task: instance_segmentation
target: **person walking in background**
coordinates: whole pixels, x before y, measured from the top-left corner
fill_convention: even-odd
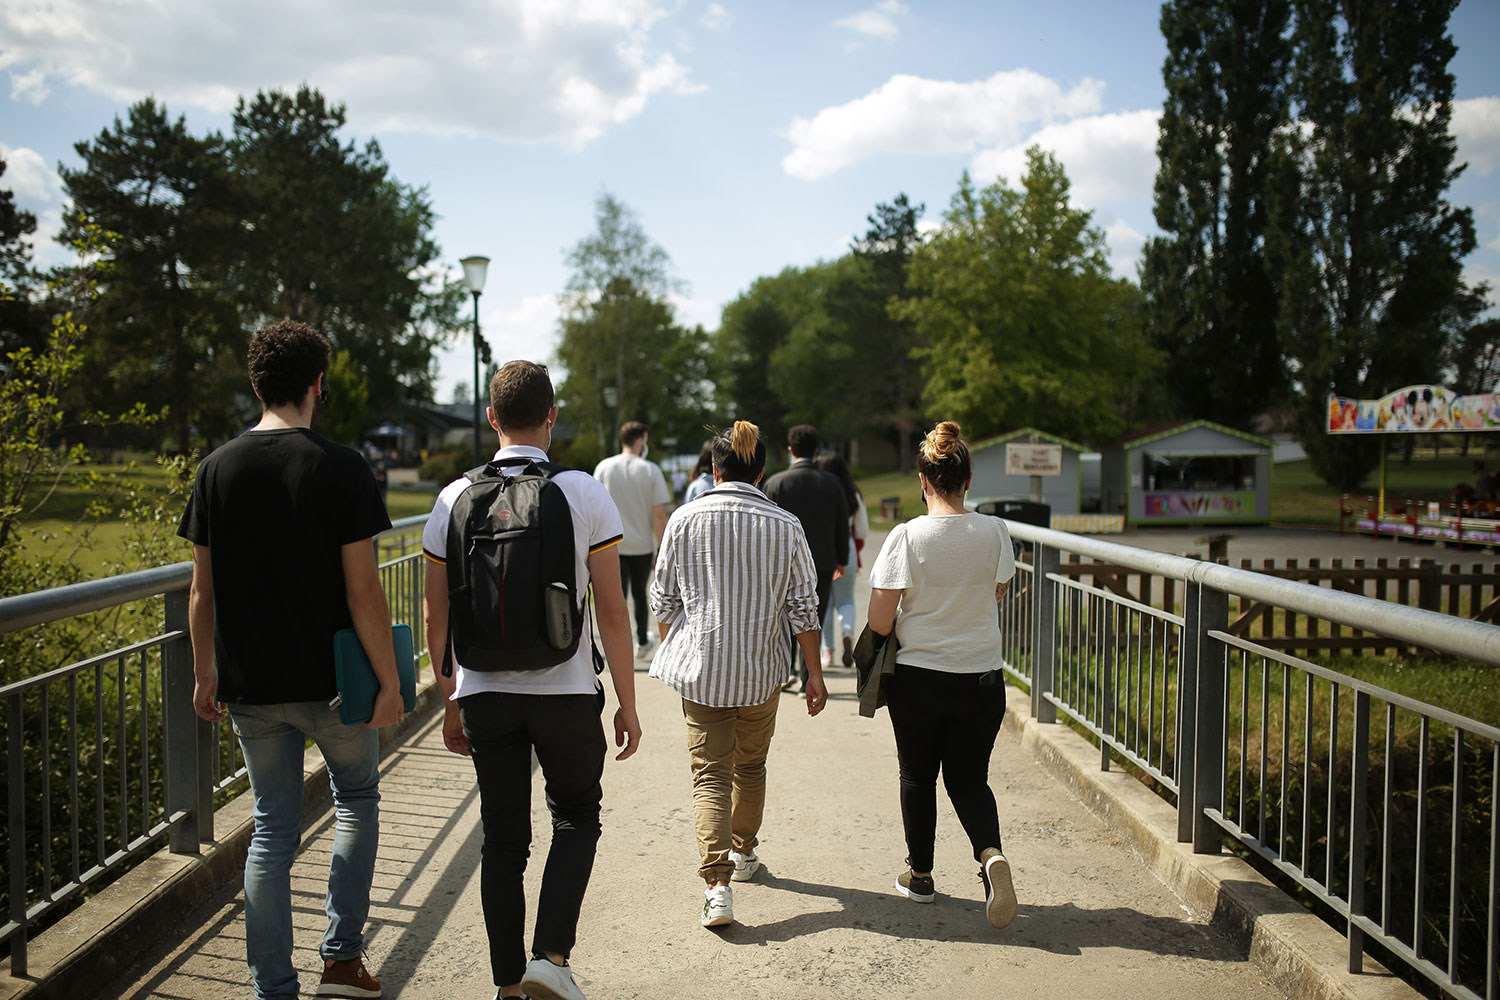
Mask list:
[[[619,546],[622,591],[633,600],[638,655],[648,655],[658,639],[650,629],[647,586],[661,540],[671,494],[660,467],[649,461],[649,430],[646,424],[631,420],[619,430],[620,453],[598,463],[592,475],[605,487],[619,512],[624,534]]]
[[[252,337],[247,356],[251,386],[264,407],[257,425],[211,453],[200,465],[178,533],[193,543],[189,616],[195,680],[194,709],[211,723],[228,716],[243,751],[254,805],[254,829],[244,868],[246,948],[255,996],[261,1000],[298,997],[300,984],[293,962],[293,922],[290,870],[301,837],[304,747],[312,739],[327,765],[338,820],[325,901],[328,925],[319,950],[325,964],[316,995],[363,998],[381,997],[381,985],[363,965],[364,935],[378,845],[379,729],[400,719],[402,707],[388,605],[377,573],[373,537],[391,525],[369,466],[357,450],[329,442],[310,429],[318,407],[327,400],[328,341],[302,322],[282,321],[263,328]],[[329,701],[335,697],[334,633],[353,626],[380,682],[371,720],[365,725],[344,725]]]
[[[704,442],[697,460],[692,470],[690,481],[684,493],[684,504],[714,487],[713,470],[713,439]]]
[[[860,554],[869,533],[868,515],[859,490],[844,459],[835,452],[823,452],[816,460],[819,468],[835,476],[843,488],[850,512],[851,546],[849,556],[840,575],[835,576],[822,627],[822,662],[825,667],[831,665],[836,648],[835,637],[842,636],[842,664],[846,669],[854,665],[853,649],[855,630],[855,577],[860,564]],[[835,611],[839,620],[839,628],[835,629]]]
[[[898,877],[896,888],[914,902],[931,903],[935,898],[933,864],[936,821],[936,782],[940,769],[950,800],[969,839],[985,890],[988,921],[1000,929],[1014,920],[1016,904],[1009,863],[1002,850],[996,802],[988,783],[989,760],[1005,713],[1005,688],[1000,665],[1000,637],[996,607],[1015,571],[1011,540],[1002,520],[966,511],[962,503],[972,477],[970,454],[956,423],[945,420],[926,436],[917,456],[918,478],[929,513],[893,528],[871,569],[870,628],[884,640],[893,633],[900,645],[887,701],[897,747],[908,869]]]
[[[818,450],[818,435],[816,429],[808,425],[797,425],[788,430],[788,450],[791,460],[789,468],[767,479],[764,494],[795,516],[803,527],[817,574],[818,615],[820,624],[827,611],[833,580],[843,575],[842,567],[849,562],[850,534],[850,512],[844,490],[835,477],[817,467],[814,458]],[[819,661],[815,656],[805,662],[800,674],[804,689],[812,666]]]
[[[820,714],[828,698],[815,652],[818,628],[815,566],[797,519],[770,502],[756,486],[764,471],[765,447],[754,424],[740,420],[713,440],[714,489],[679,508],[668,522],[650,600],[664,640],[649,672],[682,697],[693,780],[693,817],[700,853],[699,875],[707,882],[700,920],[705,928],[733,922],[731,882],[752,879],[760,863],[756,850],[764,809],[767,753],[774,731],[780,688],[792,671],[795,643],[812,666],[805,690],[808,715]]]
[[[591,630],[583,630],[572,657],[554,666],[528,670],[471,670],[454,656],[452,677],[439,670],[436,678],[444,699],[443,739],[448,750],[472,758],[480,794],[484,840],[480,890],[497,998],[529,996],[535,1000],[584,1000],[567,965],[600,834],[601,780],[607,748],[600,717],[606,698],[594,671]],[[620,519],[606,491],[582,470],[564,470],[552,480],[564,493],[571,516],[576,591],[580,609],[588,583],[595,582],[595,611],[618,706],[613,722],[619,761],[632,756],[641,742],[624,595],[618,590]],[[557,413],[552,385],[544,368],[527,361],[508,361],[490,382],[490,424],[498,431],[500,448],[493,458],[507,475],[522,472],[528,462],[545,462]],[[470,482],[462,477],[441,491],[422,535],[427,564],[424,601],[426,628],[435,652],[449,634],[449,581],[446,562],[464,555],[447,551],[452,506]],[[530,962],[522,945],[525,920],[524,874],[531,843],[531,774],[533,754],[542,771],[554,827],[540,890]]]

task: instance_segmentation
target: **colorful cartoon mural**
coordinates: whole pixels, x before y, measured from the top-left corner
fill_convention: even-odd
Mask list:
[[[1461,396],[1442,386],[1417,385],[1403,388],[1378,399],[1362,400],[1330,395],[1328,399],[1328,432],[1332,434],[1405,433],[1500,430],[1500,392]]]
[[[1171,518],[1175,519],[1241,517],[1255,516],[1255,494],[1251,492],[1217,493],[1186,491],[1149,492],[1144,495],[1144,517],[1149,518]]]

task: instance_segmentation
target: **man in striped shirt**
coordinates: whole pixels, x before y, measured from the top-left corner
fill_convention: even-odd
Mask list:
[[[795,641],[811,668],[805,692],[809,715],[819,714],[828,699],[817,655],[819,628],[816,572],[802,527],[795,517],[775,505],[756,486],[764,472],[765,447],[754,424],[738,420],[731,431],[716,436],[713,445],[715,487],[675,512],[667,525],[649,594],[663,641],[649,672],[682,696],[693,776],[694,821],[701,857],[699,872],[707,884],[701,922],[708,928],[733,922],[731,881],[747,881],[760,866],[755,850],[764,807],[766,761],[782,685],[792,674]]]

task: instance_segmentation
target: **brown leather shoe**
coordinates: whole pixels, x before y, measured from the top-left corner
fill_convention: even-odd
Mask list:
[[[315,995],[321,997],[365,998],[373,1000],[382,996],[381,983],[367,971],[361,956],[350,959],[326,961],[322,977]]]

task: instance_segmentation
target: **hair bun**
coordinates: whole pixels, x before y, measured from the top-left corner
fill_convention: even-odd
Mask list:
[[[737,457],[748,464],[754,462],[759,436],[758,426],[745,420],[735,420],[732,430],[730,442],[732,449]]]

